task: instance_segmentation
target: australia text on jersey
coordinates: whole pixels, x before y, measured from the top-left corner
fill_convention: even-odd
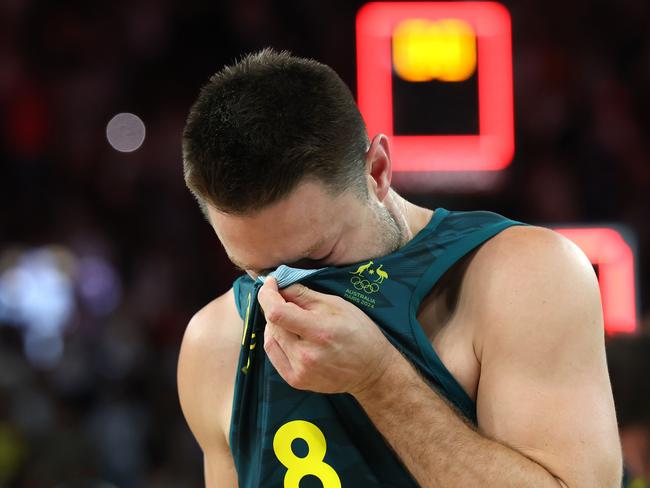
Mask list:
[[[355,289],[346,288],[344,295],[349,300],[369,308],[374,308],[375,304],[375,300],[372,295],[378,292],[383,282],[390,277],[388,272],[383,269],[383,264],[376,264],[372,259],[366,263],[359,266],[356,271],[351,272],[352,276],[349,281],[350,285]]]

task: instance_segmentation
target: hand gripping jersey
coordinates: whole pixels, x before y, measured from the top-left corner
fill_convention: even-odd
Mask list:
[[[230,444],[238,474],[239,486],[244,488],[271,487],[306,488],[414,487],[418,486],[354,398],[347,394],[323,394],[293,389],[281,377],[267,358],[262,347],[265,323],[263,312],[257,301],[257,294],[263,282],[244,275],[234,282],[235,302],[245,324],[234,395],[230,436]],[[471,422],[476,423],[475,405],[460,385],[441,362],[416,318],[419,305],[443,274],[464,256],[501,231],[519,223],[490,212],[453,212],[437,208],[428,224],[411,241],[394,253],[352,265],[311,270],[277,269],[280,287],[299,282],[319,292],[341,296],[361,309],[377,324],[388,339],[415,367],[429,384]]]

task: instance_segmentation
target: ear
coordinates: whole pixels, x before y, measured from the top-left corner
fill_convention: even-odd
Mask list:
[[[389,144],[387,136],[383,134],[379,134],[374,137],[366,154],[366,172],[368,176],[369,194],[375,194],[379,201],[383,201],[389,191],[392,178],[392,166],[390,158]]]

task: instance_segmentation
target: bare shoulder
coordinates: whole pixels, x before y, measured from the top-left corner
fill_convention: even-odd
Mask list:
[[[559,324],[565,323],[560,314],[587,315],[592,319],[581,321],[585,328],[591,328],[594,334],[602,336],[602,322],[599,287],[594,270],[584,253],[573,243],[560,234],[545,228],[529,226],[515,226],[505,230],[483,245],[472,258],[467,271],[466,285],[474,307],[487,324],[496,324],[525,319],[528,314],[546,313],[549,319],[554,316]]]
[[[481,430],[489,436],[512,446],[546,468],[569,486],[620,486],[621,460],[614,407],[605,358],[603,320],[598,283],[592,266],[579,248],[558,233],[538,227],[512,227],[490,240],[473,255],[463,285],[471,321],[476,324],[473,330],[474,351],[480,364],[480,376],[477,398],[477,416]]]
[[[181,351],[183,355],[185,348],[199,354],[206,354],[211,357],[216,353],[222,354],[234,344],[238,346],[241,338],[241,319],[236,308],[233,289],[229,291],[211,301],[193,315],[185,331]],[[235,347],[236,353],[240,347]]]
[[[550,286],[556,290],[558,286],[574,284],[576,280],[593,292],[597,287],[596,276],[592,266],[582,251],[572,242],[560,234],[549,229],[531,226],[514,226],[505,230],[484,244],[473,256],[470,265],[470,279],[480,283],[484,296],[490,296],[490,289],[485,289],[485,285],[502,286],[512,289],[519,287],[528,288],[532,285],[536,288],[540,286]]]
[[[508,272],[514,271],[510,267],[526,266],[526,270],[531,271],[537,268],[544,269],[550,266],[563,266],[570,262],[574,265],[586,269],[591,269],[590,264],[580,249],[569,240],[560,234],[547,228],[532,226],[513,226],[503,231],[484,244],[477,253],[477,262],[483,267],[497,268],[504,269]]]
[[[241,345],[242,321],[236,309],[232,288],[226,293],[207,304],[192,317],[185,331],[179,356],[177,376],[179,398],[183,412],[191,429],[204,451],[214,444],[227,441],[236,368]]]

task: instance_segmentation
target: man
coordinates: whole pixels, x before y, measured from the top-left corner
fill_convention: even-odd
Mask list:
[[[204,453],[205,476],[207,486],[351,486],[620,487],[621,456],[605,354],[599,289],[591,264],[575,246],[550,230],[518,225],[493,214],[422,209],[391,190],[391,160],[386,136],[376,135],[371,142],[349,90],[328,66],[266,49],[220,71],[205,85],[190,113],[183,139],[185,179],[232,261],[248,274],[235,283],[235,287],[200,310],[189,323],[181,349],[178,371],[179,398],[187,420]],[[285,273],[310,273],[293,269],[325,268],[296,285],[282,289]],[[314,289],[333,290],[342,279],[361,288],[342,287],[339,296]],[[259,279],[282,264],[276,278]],[[442,261],[448,265],[432,273]],[[429,264],[421,261],[430,251]]]

